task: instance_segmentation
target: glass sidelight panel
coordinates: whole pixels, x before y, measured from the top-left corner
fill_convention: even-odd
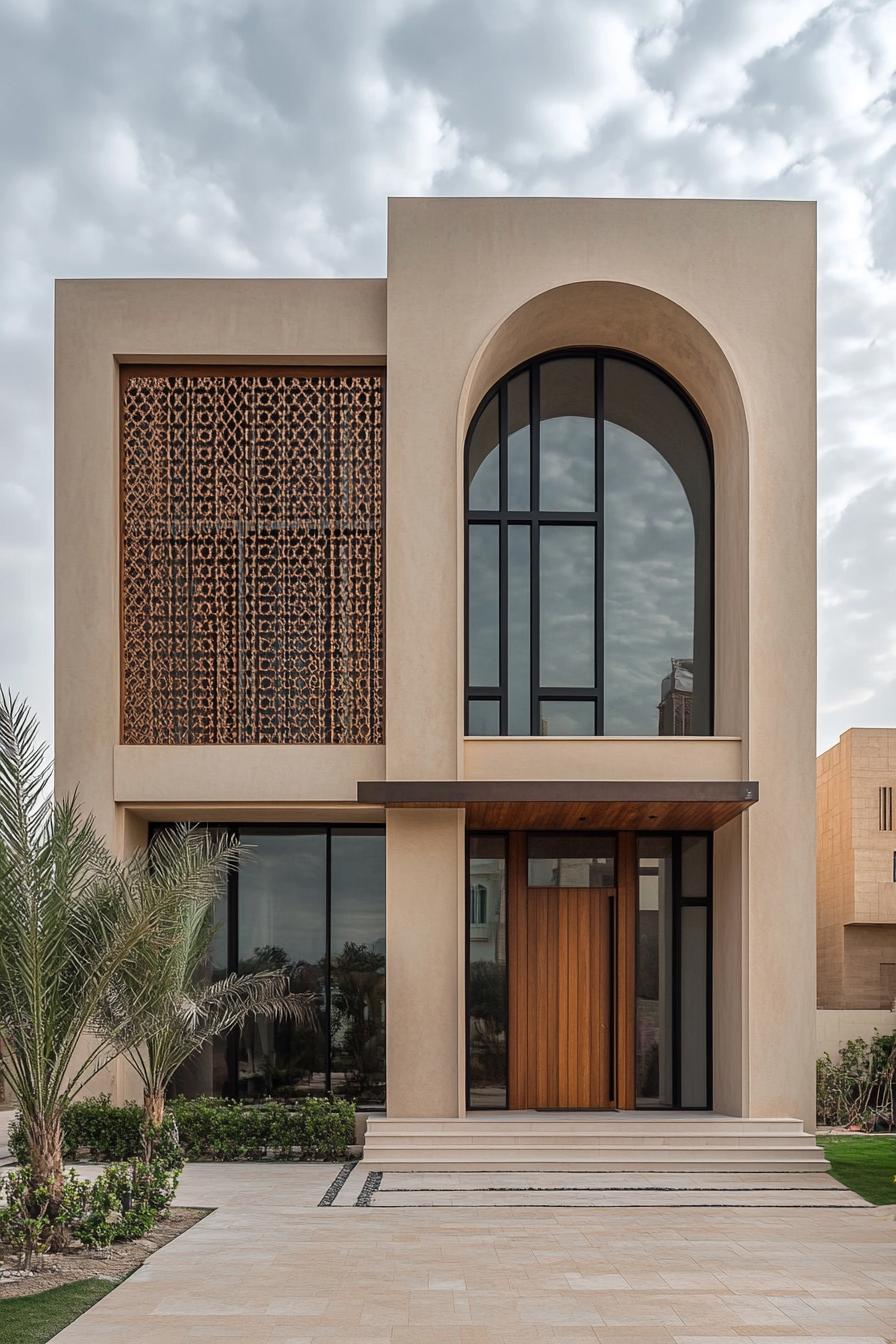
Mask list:
[[[294,992],[310,991],[316,996],[318,1019],[315,1027],[255,1018],[244,1025],[239,1038],[238,1095],[245,1097],[266,1096],[287,1097],[324,1094],[326,1090],[326,832],[276,832],[244,828],[239,836],[252,853],[239,867],[238,971],[281,970],[287,973]]]
[[[468,908],[469,988],[469,1103],[472,1109],[501,1109],[506,1106],[507,1092],[506,840],[503,835],[474,835],[469,838]]]
[[[681,910],[680,982],[681,1016],[680,1104],[684,1107],[703,1107],[707,1106],[708,1086],[707,1027],[708,911],[706,906],[685,904]]]
[[[638,1106],[704,1108],[709,1105],[710,1014],[709,1010],[710,966],[709,842],[704,835],[676,835],[672,836],[641,836],[638,840],[638,909],[636,998],[636,1102]]]
[[[673,885],[672,842],[670,838],[641,837],[638,842],[638,908],[636,994],[636,1099],[639,1106],[671,1107],[674,1103],[673,1072],[674,893]]]

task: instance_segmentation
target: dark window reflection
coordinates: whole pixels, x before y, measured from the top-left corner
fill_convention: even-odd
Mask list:
[[[257,1099],[273,1096],[285,1099],[335,1092],[367,1106],[385,1103],[385,833],[379,828],[326,828],[242,827],[237,832],[248,853],[231,881],[235,898],[238,962],[228,966],[228,895],[222,892],[209,977],[218,979],[230,971],[283,970],[294,990],[314,993],[317,1008],[315,1024],[249,1020],[236,1040],[215,1042],[178,1072],[174,1088],[188,1095],[221,1094]],[[327,842],[331,848],[327,889]],[[330,929],[329,950],[327,944],[328,904]],[[329,1039],[327,1032],[329,987]]]
[[[385,1103],[385,1028],[386,938],[385,913],[385,852],[382,835],[363,831],[333,830],[331,845],[331,1087],[333,1092],[369,1104]]]
[[[222,1038],[217,1038],[202,1047],[177,1070],[173,1085],[173,1092],[187,1096],[217,1095],[226,1090],[228,1083],[228,1063],[226,1041]],[[206,977],[213,981],[223,978],[228,972],[228,901],[227,880],[226,876],[221,882],[213,912],[214,931],[209,960],[205,970]],[[218,828],[210,827],[212,831],[218,832]]]
[[[252,849],[251,856],[242,863],[239,875],[238,971],[281,970],[288,974],[293,991],[311,991],[316,995],[317,1019],[315,1027],[257,1019],[246,1022],[239,1039],[238,1090],[241,1097],[322,1095],[326,1090],[326,832],[289,834],[243,828],[240,840]]]
[[[506,868],[505,837],[497,835],[470,836],[469,845],[469,1081],[471,1108],[498,1109],[505,1107],[507,1098],[506,973]]]

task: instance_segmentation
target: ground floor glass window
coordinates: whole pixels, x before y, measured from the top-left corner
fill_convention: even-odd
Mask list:
[[[188,1094],[213,1093],[251,1099],[274,1097],[288,1099],[332,1093],[371,1107],[385,1103],[385,836],[382,827],[272,827],[232,827],[247,852],[222,895],[211,970],[216,977],[229,971],[284,970],[294,991],[310,991],[316,998],[316,1019],[309,1025],[253,1019],[229,1040],[216,1043],[181,1070],[175,1086]]]

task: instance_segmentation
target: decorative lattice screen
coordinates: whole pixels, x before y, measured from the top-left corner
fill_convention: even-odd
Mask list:
[[[122,741],[134,744],[225,743],[379,743],[383,739],[381,474],[383,427],[383,376],[376,371],[206,372],[128,370],[122,374]]]

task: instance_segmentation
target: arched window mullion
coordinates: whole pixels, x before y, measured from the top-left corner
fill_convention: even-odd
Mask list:
[[[540,675],[540,532],[539,518],[540,498],[540,365],[534,362],[530,368],[530,606],[530,729],[532,736],[540,736],[540,702],[539,697]]]
[[[605,590],[604,537],[604,356],[596,355],[594,363],[595,385],[594,394],[595,416],[595,508],[597,519],[595,542],[594,679],[597,696],[595,703],[595,731],[597,736],[604,736],[604,607]]]
[[[508,689],[509,677],[508,654],[508,560],[507,503],[508,499],[507,455],[507,383],[505,379],[500,385],[498,394],[499,454],[499,583],[500,619],[499,642],[500,704],[499,712],[500,734],[506,737],[508,730]]]

